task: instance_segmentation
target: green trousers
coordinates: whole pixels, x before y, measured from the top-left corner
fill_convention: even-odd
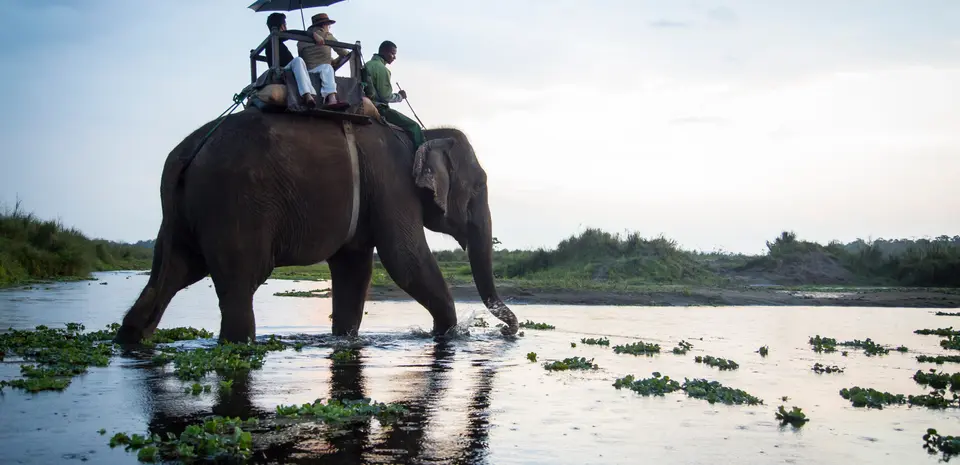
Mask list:
[[[424,137],[420,125],[415,121],[397,111],[385,106],[378,106],[378,110],[385,120],[400,127],[408,133],[413,141],[416,149],[424,142]]]

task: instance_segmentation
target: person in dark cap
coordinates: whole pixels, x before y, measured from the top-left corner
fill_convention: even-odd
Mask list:
[[[294,57],[283,42],[288,39],[280,39],[278,40],[279,50],[279,66],[286,70],[287,69],[291,70],[296,78],[298,90],[305,103],[309,106],[316,106],[316,101],[315,96],[316,92],[310,80],[306,63],[301,57]],[[269,30],[276,28],[282,31],[286,30],[285,14],[277,12],[268,16],[267,21],[267,25]],[[272,42],[268,42],[265,50],[268,66],[272,66],[274,53],[272,45]]]
[[[319,13],[311,17],[312,23],[307,32],[312,33],[315,43],[311,44],[307,42],[298,42],[298,54],[305,61],[308,72],[319,74],[321,85],[320,94],[327,106],[336,106],[340,104],[337,98],[337,91],[333,63],[332,52],[336,51],[339,59],[349,54],[349,50],[341,48],[334,48],[323,43],[327,40],[338,41],[330,31],[330,26],[336,22],[328,17],[327,13]]]

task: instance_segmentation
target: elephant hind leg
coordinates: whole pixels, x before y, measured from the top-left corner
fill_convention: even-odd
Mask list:
[[[332,334],[339,336],[349,335],[354,337],[358,332],[363,314],[363,310],[372,274],[373,264],[373,248],[361,250],[341,250],[327,260],[331,272],[332,284],[332,299],[333,313]]]
[[[256,333],[255,317],[253,307],[253,297],[259,286],[265,282],[274,269],[272,256],[269,247],[255,247],[232,249],[218,245],[215,252],[204,254],[214,258],[210,264],[211,274],[219,301],[221,313],[221,326],[219,336],[219,342],[246,343],[255,339]]]
[[[180,290],[204,278],[208,271],[202,257],[190,252],[161,233],[154,247],[154,257],[149,280],[136,301],[127,312],[115,340],[119,344],[136,344],[154,333],[169,303]]]

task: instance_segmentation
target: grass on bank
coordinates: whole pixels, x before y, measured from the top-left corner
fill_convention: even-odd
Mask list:
[[[787,288],[806,285],[829,286],[880,286],[960,288],[960,236],[940,236],[935,239],[858,241],[845,244],[835,241],[826,245],[800,240],[791,232],[784,232],[767,245],[767,253],[757,256],[684,250],[674,241],[661,237],[647,239],[634,232],[623,236],[596,229],[587,229],[562,241],[554,249],[494,250],[494,273],[498,282],[540,290],[578,290],[648,292],[653,289],[685,293],[695,286],[735,286],[758,280]],[[0,286],[45,279],[84,278],[91,272],[121,269],[150,269],[153,240],[129,244],[90,239],[77,230],[64,228],[59,222],[42,220],[20,210],[18,204],[13,210],[0,213]],[[433,252],[449,284],[473,284],[468,255],[462,250],[445,250]],[[276,268],[270,278],[302,280],[330,280],[330,270],[324,262],[316,265]],[[376,257],[372,286],[396,286]]]
[[[43,280],[58,280],[83,278],[88,277],[90,272],[129,269],[149,269],[153,254],[151,249],[86,237],[78,230],[64,227],[59,221],[41,220],[21,210],[18,202],[13,209],[7,209],[0,214],[0,286],[18,285]]]
[[[933,240],[854,242],[845,245],[835,241],[826,246],[797,239],[795,234],[786,231],[767,245],[767,254],[757,256],[691,251],[680,249],[675,242],[664,238],[646,239],[634,233],[623,237],[596,229],[588,229],[578,235],[569,237],[552,250],[495,250],[494,255],[494,272],[497,279],[519,287],[542,289],[569,289],[642,292],[654,288],[683,292],[691,286],[736,286],[749,276],[765,278],[788,289],[808,284],[847,287],[857,286],[898,287],[960,287],[960,236],[942,236]],[[447,281],[452,284],[471,284],[472,278],[468,257],[463,250],[444,250],[433,252]],[[329,280],[329,269],[322,263],[313,266],[277,268],[272,278]],[[394,284],[379,261],[375,261],[373,285],[388,286]]]

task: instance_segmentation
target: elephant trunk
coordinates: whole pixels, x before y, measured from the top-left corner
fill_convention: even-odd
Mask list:
[[[483,302],[493,315],[503,322],[507,326],[501,331],[505,335],[515,335],[520,327],[517,318],[507,305],[503,303],[497,293],[494,283],[494,279],[492,258],[493,252],[492,231],[490,210],[485,189],[475,197],[472,202],[467,231],[467,249],[473,278],[479,294]]]

